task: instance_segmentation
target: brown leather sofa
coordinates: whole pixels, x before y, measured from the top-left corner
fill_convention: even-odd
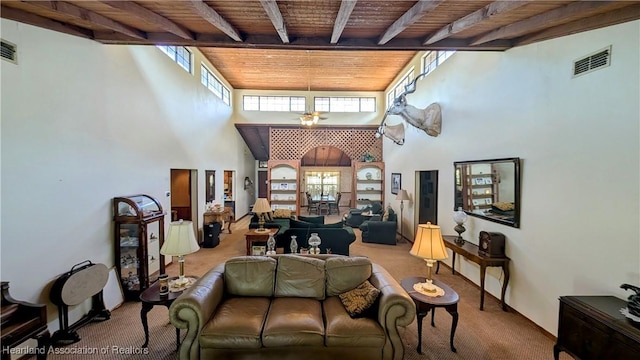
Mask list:
[[[399,284],[386,270],[363,257],[348,257],[336,255],[277,255],[273,257],[247,256],[233,258],[209,271],[174,301],[170,308],[170,318],[173,325],[187,331],[179,350],[179,359],[366,359],[392,359],[399,360],[403,358],[403,344],[396,326],[408,326],[415,319],[415,307],[412,300]],[[349,316],[338,295],[356,287],[367,279],[380,293],[368,316],[353,318]]]

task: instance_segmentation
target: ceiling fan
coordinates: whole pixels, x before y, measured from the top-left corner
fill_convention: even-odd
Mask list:
[[[317,124],[319,120],[328,119],[325,117],[321,117],[322,113],[318,111],[311,111],[310,108],[312,107],[308,107],[309,110],[305,111],[304,113],[300,114],[299,119],[302,125],[309,126]],[[307,87],[308,94],[307,99],[312,99],[310,88],[310,67],[311,69],[310,60],[310,50],[307,50],[308,66],[307,71],[308,89]]]

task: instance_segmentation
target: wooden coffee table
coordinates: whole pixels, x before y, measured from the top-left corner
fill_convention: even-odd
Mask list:
[[[435,327],[434,319],[436,307],[443,307],[452,315],[452,323],[450,337],[450,346],[452,351],[457,352],[453,344],[458,319],[457,304],[459,300],[459,295],[447,285],[433,278],[433,284],[443,289],[445,292],[444,296],[434,297],[424,295],[414,290],[413,285],[419,282],[425,282],[425,277],[411,277],[402,279],[401,284],[413,300],[416,306],[418,335],[418,341],[417,352],[421,354],[422,328],[422,320],[432,310],[431,326]]]
[[[251,229],[245,234],[246,244],[246,254],[251,256],[251,250],[254,242],[266,242],[271,234],[275,235],[280,229],[274,228],[271,229],[264,229],[268,231],[262,232],[257,232],[256,229]]]

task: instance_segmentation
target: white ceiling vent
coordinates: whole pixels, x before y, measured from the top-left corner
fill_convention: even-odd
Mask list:
[[[15,64],[17,64],[17,47],[16,45],[4,40],[5,39],[1,39],[0,44],[1,42],[1,48],[0,57],[5,60],[6,60]]]
[[[573,68],[573,77],[575,77],[586,74],[610,65],[611,51],[611,46],[607,47],[597,51],[582,58],[578,60],[574,61]]]

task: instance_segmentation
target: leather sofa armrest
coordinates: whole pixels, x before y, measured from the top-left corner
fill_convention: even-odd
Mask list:
[[[186,359],[197,360],[200,356],[199,334],[206,323],[211,317],[224,296],[224,264],[220,264],[201,277],[188,289],[183,292],[171,305],[169,311],[170,321],[176,328],[188,330],[180,346],[179,353],[179,359]]]
[[[373,285],[381,291],[378,313],[378,321],[388,335],[390,341],[386,343],[383,349],[383,358],[388,359],[401,360],[403,357],[404,347],[397,326],[406,326],[412,323],[416,316],[415,304],[407,293],[395,279],[383,268],[376,264],[372,264],[372,273],[370,281]]]

